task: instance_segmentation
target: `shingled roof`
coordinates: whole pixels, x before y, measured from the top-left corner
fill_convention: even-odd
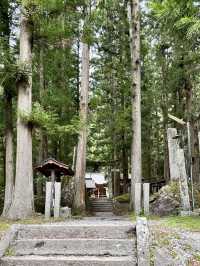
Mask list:
[[[37,172],[38,171],[44,175],[48,177],[49,176],[51,176],[51,171],[54,170],[57,177],[64,176],[72,176],[74,175],[74,171],[71,168],[71,167],[63,163],[58,161],[53,158],[48,158],[42,162],[34,168]]]

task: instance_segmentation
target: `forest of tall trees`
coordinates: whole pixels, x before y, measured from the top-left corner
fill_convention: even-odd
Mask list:
[[[5,193],[3,215],[10,218],[23,218],[28,216],[34,211],[33,194],[33,183],[38,181],[33,172],[33,166],[50,156],[71,166],[76,156],[75,171],[75,193],[74,207],[81,210],[85,208],[85,172],[90,162],[102,165],[107,172],[112,171],[114,183],[119,171],[123,181],[123,192],[127,192],[128,176],[132,178],[132,195],[135,182],[165,180],[169,180],[169,163],[167,141],[167,127],[178,127],[183,137],[183,146],[187,135],[187,129],[177,124],[169,118],[170,114],[190,123],[193,179],[196,184],[200,184],[200,160],[198,132],[200,131],[200,52],[199,48],[200,32],[199,1],[193,0],[116,0],[0,0],[0,178],[1,196]]]

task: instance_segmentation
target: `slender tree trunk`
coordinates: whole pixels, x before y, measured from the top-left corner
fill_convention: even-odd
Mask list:
[[[131,164],[131,208],[133,207],[134,199],[134,191],[135,183],[140,183],[142,178],[141,153],[141,78],[140,55],[140,13],[139,0],[132,0],[131,10],[132,24],[131,23],[132,35],[131,45],[132,51],[132,135]]]
[[[6,217],[8,211],[11,205],[13,197],[14,185],[14,170],[13,149],[13,135],[12,106],[12,93],[10,90],[9,84],[5,89],[4,96],[5,102],[4,106],[5,120],[5,160],[4,168],[5,184],[5,188],[4,207],[2,215]],[[2,32],[5,37],[6,41],[5,44],[6,48],[9,52],[10,46],[9,48],[10,28],[9,6],[9,1],[6,0],[1,4],[3,9],[2,10],[2,14],[1,14],[4,18],[4,23],[5,23],[3,32]]]
[[[79,137],[77,149],[77,155],[75,171],[75,189],[74,208],[75,210],[84,211],[85,209],[85,181],[86,161],[86,157],[87,135],[87,123],[88,103],[89,81],[89,45],[85,43],[83,43],[82,48],[82,66],[81,77],[80,100],[80,118],[83,124],[83,125],[79,134]]]
[[[40,141],[39,146],[38,159],[38,163],[39,163],[45,159],[47,159],[48,155],[48,140],[47,133],[46,135],[41,128],[40,133]],[[44,95],[45,87],[44,69],[44,56],[43,47],[40,48],[39,63],[39,77],[40,95],[40,101]]]
[[[161,106],[163,117],[163,128],[164,134],[163,132],[164,141],[163,139],[164,145],[164,179],[168,182],[170,178],[169,167],[169,161],[168,142],[167,138],[168,120],[168,105],[169,107],[168,98],[168,89],[166,85],[167,84],[168,84],[167,76],[168,70],[166,55],[166,51],[164,46],[161,46],[160,50],[161,54],[161,60],[162,80],[162,88],[163,86],[162,92],[161,101]]]
[[[122,163],[123,179],[123,193],[127,193],[128,191],[128,153],[126,148],[126,144],[125,133],[123,133],[122,138],[123,147],[122,148]]]
[[[32,106],[32,49],[32,26],[26,12],[25,8],[22,7],[21,21],[20,32],[20,63],[25,65],[26,71],[26,77],[22,77],[17,83],[18,95],[18,104],[17,108],[18,112],[17,125],[17,143],[16,166],[16,174],[15,185],[14,198],[10,210],[9,209],[8,217],[12,219],[22,219],[32,215],[34,207],[33,200],[33,184],[32,161],[32,128],[28,123],[23,121],[21,114],[25,113],[30,115]]]
[[[191,121],[191,140],[192,158],[192,174],[194,183],[195,183],[199,184],[200,180],[199,178],[200,168],[199,148],[198,131],[198,121]]]
[[[11,205],[13,197],[14,187],[14,170],[13,149],[13,133],[12,112],[12,96],[7,93],[6,91],[5,96],[5,127],[6,125],[5,134],[5,154],[6,152],[5,159],[5,174],[6,178],[5,193],[3,215],[5,218],[7,215],[7,213]]]

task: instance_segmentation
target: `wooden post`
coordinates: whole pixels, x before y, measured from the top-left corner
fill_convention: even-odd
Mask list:
[[[51,196],[52,186],[52,182],[46,182],[46,193],[45,208],[45,219],[49,219],[51,215]]]
[[[55,182],[55,197],[54,212],[54,218],[59,218],[60,214],[60,209],[61,193],[61,183],[59,182]]]
[[[134,202],[134,207],[135,215],[139,215],[141,212],[141,183],[135,183],[135,190],[134,197],[135,195],[134,199],[135,197]]]
[[[144,211],[144,215],[147,215],[148,217],[149,213],[149,204],[150,188],[150,184],[148,183],[144,183],[143,186],[143,201]]]
[[[53,210],[54,203],[55,189],[55,171],[53,168],[51,171],[51,188],[50,201],[51,207]]]

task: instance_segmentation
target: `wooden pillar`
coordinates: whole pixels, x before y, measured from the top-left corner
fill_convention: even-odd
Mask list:
[[[54,199],[55,189],[55,185],[54,187],[55,183],[55,171],[53,168],[51,171],[51,189],[50,200],[51,208],[53,208],[54,204]]]

